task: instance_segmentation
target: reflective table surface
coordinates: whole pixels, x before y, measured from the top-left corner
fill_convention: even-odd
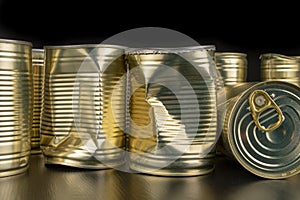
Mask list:
[[[42,200],[93,199],[116,200],[131,199],[135,200],[150,199],[157,199],[184,200],[188,199],[223,200],[261,200],[300,200],[300,174],[283,180],[271,180],[260,178],[250,173],[243,168],[236,162],[221,156],[217,157],[216,168],[214,172],[207,175],[191,177],[163,177],[138,174],[131,174],[114,170],[83,170],[56,165],[52,166],[44,166],[43,155],[32,155],[30,158],[30,169],[25,173],[10,177],[0,178],[0,199],[7,200]]]

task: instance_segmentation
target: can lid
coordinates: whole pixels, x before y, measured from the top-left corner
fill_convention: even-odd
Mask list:
[[[255,174],[262,177],[276,179],[287,178],[300,172],[300,88],[292,84],[278,81],[266,81],[254,85],[244,92],[236,99],[232,110],[228,116],[228,120],[232,122],[227,125],[228,131],[228,139],[230,147],[234,156],[243,167]],[[283,120],[275,129],[264,129],[258,126],[252,114],[249,97],[253,97],[253,92],[262,91],[271,98],[274,106],[270,106],[262,109],[258,116],[258,120],[262,127],[271,127],[278,122],[279,118],[278,113],[282,112]],[[258,99],[253,99],[257,106],[263,108],[266,103],[263,96],[257,96]]]

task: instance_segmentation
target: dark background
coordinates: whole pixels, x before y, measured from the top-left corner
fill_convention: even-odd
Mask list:
[[[158,1],[141,1],[136,3],[127,1],[100,1],[96,3],[92,1],[32,1],[0,0],[0,38],[23,40],[32,42],[35,48],[41,48],[45,45],[96,43],[97,44],[116,34],[129,29],[141,27],[162,27],[172,29],[190,36],[201,44],[212,44],[216,46],[217,51],[244,52],[248,57],[248,81],[259,81],[260,77],[259,68],[259,56],[263,53],[279,53],[287,55],[300,55],[300,39],[299,20],[297,6],[286,2],[279,4],[272,2],[265,2],[264,7],[260,4],[250,4],[245,1],[234,3],[227,1],[222,3],[201,1],[194,5],[188,2],[171,2],[163,4]]]

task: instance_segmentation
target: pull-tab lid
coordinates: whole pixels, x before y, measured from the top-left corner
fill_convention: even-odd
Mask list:
[[[228,116],[228,138],[230,147],[234,156],[246,169],[255,174],[262,177],[275,179],[286,178],[298,173],[300,169],[300,88],[290,83],[275,81],[269,81],[256,84],[246,90],[235,99],[233,108]]]

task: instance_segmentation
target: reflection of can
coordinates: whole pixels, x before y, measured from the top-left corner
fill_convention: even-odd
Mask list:
[[[288,56],[277,54],[270,53],[266,54],[262,54],[260,57],[261,61],[261,77],[263,81],[271,80],[284,81],[295,84],[299,86],[300,84],[300,56]]]
[[[226,86],[231,86],[240,83],[246,82],[247,72],[247,61],[246,54],[241,53],[229,52],[215,52],[215,60],[217,68],[223,78],[224,84]]]
[[[33,102],[33,119],[31,137],[31,154],[41,153],[40,148],[40,120],[41,116],[42,96],[42,86],[44,74],[44,50],[42,49],[33,49],[32,51],[32,55],[33,77],[33,95],[34,93]]]
[[[194,47],[175,49],[149,49],[133,50],[128,52],[127,58],[130,70],[130,92],[131,90],[130,113],[131,118],[130,127],[129,145],[130,155],[130,168],[136,171],[157,175],[170,176],[188,176],[204,174],[211,172],[214,168],[215,146],[217,138],[216,95],[216,85],[217,75],[214,63],[208,51],[215,48],[212,46]]]
[[[45,47],[45,76],[41,132],[41,146],[45,159],[46,164],[59,164],[82,168],[90,168],[99,169],[117,166],[123,164],[123,150],[125,143],[124,129],[125,123],[125,117],[126,69],[124,63],[124,51],[123,47],[108,45],[72,45],[68,46]]]
[[[27,42],[8,40],[0,40],[0,177],[13,175],[24,172],[28,167],[28,163],[30,151],[30,137],[32,118],[32,80],[31,57],[32,44]]]
[[[227,95],[228,99],[225,113],[219,113],[224,114],[225,118],[222,136],[223,144],[228,153],[236,159],[241,165],[254,174],[262,177],[274,179],[285,178],[297,174],[300,169],[300,116],[299,112],[300,108],[300,90],[297,86],[284,82],[272,81],[257,83],[247,83],[238,85],[228,88]]]

